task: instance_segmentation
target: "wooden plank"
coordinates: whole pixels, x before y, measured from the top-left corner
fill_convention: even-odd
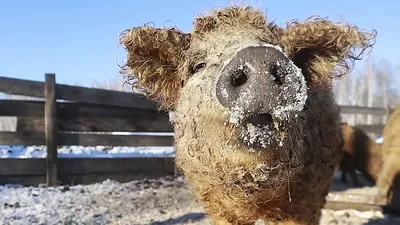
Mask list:
[[[43,132],[37,132],[33,133],[27,132],[0,132],[0,144],[3,145],[27,145],[25,146],[34,145],[44,145],[45,143],[45,136]]]
[[[381,205],[385,205],[387,204],[386,199],[383,199],[376,195],[372,195],[343,192],[331,191],[326,197],[327,201],[336,202],[358,203],[362,204]]]
[[[147,135],[120,135],[98,134],[89,133],[85,134],[81,133],[62,133],[58,132],[58,145],[70,145],[93,146],[103,145],[106,146],[173,146],[173,136]],[[7,145],[45,145],[45,137],[44,133],[37,132],[33,133],[27,132],[0,132],[0,144]]]
[[[29,176],[40,175],[45,176],[46,172],[46,159],[42,158],[32,158],[24,159],[26,158],[21,159],[17,158],[7,158],[5,159],[0,159],[0,177],[7,176]]]
[[[169,136],[143,135],[117,135],[95,134],[85,134],[63,133],[59,133],[59,145],[71,145],[94,146],[102,145],[107,146],[173,146],[173,137]]]
[[[158,105],[154,102],[149,100],[144,96],[143,96],[129,92],[124,92],[91,88],[80,87],[67,85],[57,84],[56,87],[57,91],[56,92],[57,99],[69,100],[73,101],[96,104],[100,104],[135,108],[153,110],[158,110]],[[44,96],[44,90],[43,92],[44,83],[42,82],[10,78],[4,77],[0,77],[0,91],[8,94],[28,96],[43,98]]]
[[[44,101],[37,101],[15,100],[1,100],[0,98],[0,116],[17,116],[15,117],[25,116],[40,117],[44,117]]]
[[[126,107],[121,107],[80,103],[75,103],[57,102],[57,129],[64,131],[119,131],[142,132],[173,132],[173,127],[169,121],[167,112],[151,110],[144,110]],[[17,131],[44,131],[44,101],[31,101],[9,100],[0,100],[0,116],[18,116],[17,127]]]
[[[159,116],[153,119],[150,117],[146,117],[139,119],[142,117],[122,118],[123,119],[115,118],[98,119],[96,118],[57,118],[57,129],[60,131],[83,131],[90,132],[88,131],[99,132],[112,132],[116,131],[121,132],[174,132],[172,125],[167,121],[165,117]],[[17,122],[17,132],[44,132],[44,119],[36,117],[18,117]]]
[[[158,157],[142,157],[140,158],[62,158],[62,164],[60,164],[59,169],[60,175],[65,174],[71,175],[74,174],[80,174],[78,175],[87,174],[114,173],[150,173],[153,171],[168,171],[173,174],[173,168],[167,168],[166,165],[173,160],[172,158]]]
[[[64,85],[58,85],[57,90],[57,95],[59,99],[62,99],[75,101],[96,104],[101,104],[117,106],[128,107],[150,110],[158,110],[157,104],[147,99],[146,97],[132,93],[107,90],[92,88],[87,88],[74,86]]]
[[[46,182],[46,177],[45,175],[42,175],[38,176],[0,176],[0,185],[11,184],[16,184],[26,186],[35,186],[41,184],[45,184]]]
[[[171,157],[139,157],[135,158],[58,158],[58,168],[59,176],[66,175],[98,174],[125,173],[144,173],[156,171],[165,171],[172,174],[174,173],[174,159]],[[46,159],[42,158],[35,158],[31,159],[0,159],[0,177],[5,176],[37,176],[46,174]]]
[[[326,209],[339,210],[352,209],[360,211],[367,211],[372,210],[381,211],[383,210],[383,206],[382,205],[372,204],[361,203],[351,202],[330,201],[327,201],[324,207]]]
[[[65,175],[59,176],[59,185],[74,185],[81,184],[86,185],[104,181],[108,179],[114,180],[120,182],[127,182],[135,180],[141,180],[145,178],[150,179],[154,179],[166,176],[172,176],[172,174],[162,171],[157,171],[149,173],[113,173],[93,174]],[[16,184],[26,186],[36,186],[41,184],[45,184],[46,179],[45,175],[41,175],[37,176],[6,176],[0,177],[0,185],[11,184]]]
[[[124,107],[104,105],[91,104],[87,103],[67,102],[58,102],[56,106],[57,108],[57,117],[69,118],[78,117],[83,117],[110,118],[131,118],[134,116],[142,116],[146,115],[154,117],[155,116],[163,116],[167,119],[168,113],[163,111],[138,109],[130,107]],[[12,116],[23,117],[27,116],[36,117],[44,117],[44,112],[43,110],[45,102],[43,101],[10,100],[0,100],[0,116]]]
[[[45,86],[44,90],[45,100],[44,115],[45,113],[45,137],[47,153],[46,162],[46,182],[48,186],[53,186],[57,185],[57,126],[56,103],[56,87],[55,74],[45,74]]]
[[[0,92],[15,95],[29,96],[33,97],[44,98],[44,82],[26,80],[13,78],[4,77],[0,77]]]
[[[340,113],[349,114],[363,114],[378,115],[382,115],[382,116],[386,115],[387,111],[387,109],[386,108],[374,107],[355,106],[353,106],[341,105],[340,108]]]
[[[126,182],[131,180],[147,178],[153,178],[168,175],[173,175],[174,162],[172,157],[156,157],[158,158],[149,157],[147,158],[59,158],[58,161],[59,174],[58,178],[62,183],[85,184],[100,182],[107,179],[114,179],[121,182]],[[10,183],[26,185],[37,185],[46,181],[45,176],[46,171],[45,164],[45,159],[0,159],[0,185]]]
[[[142,110],[130,108],[125,108],[104,106],[88,106],[84,104],[72,103],[57,103],[57,112],[58,130],[67,131],[119,131],[142,132],[173,132],[173,127],[169,121],[167,113],[147,110]],[[39,117],[43,115],[42,102],[22,101],[6,101],[0,101],[0,116],[19,116],[17,123],[17,131],[27,131],[31,132],[44,130],[44,119]]]

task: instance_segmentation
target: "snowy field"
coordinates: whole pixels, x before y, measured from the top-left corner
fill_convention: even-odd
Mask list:
[[[0,225],[23,225],[27,224],[50,225],[56,224],[73,225],[101,225],[105,224],[126,225],[140,225],[149,224],[153,225],[166,224],[189,224],[210,225],[209,221],[205,215],[203,209],[194,198],[189,187],[182,177],[164,177],[154,180],[144,180],[119,183],[111,180],[107,180],[97,184],[51,187],[40,186],[36,187],[25,187],[18,185],[6,185],[0,186]],[[174,156],[174,147],[112,147],[100,146],[94,147],[70,146],[59,148],[59,157],[99,157],[103,158],[124,157],[139,157]],[[354,210],[341,210],[337,211],[323,209],[320,225],[378,225],[383,224],[400,225],[400,218],[392,218],[377,211],[368,211],[362,212]],[[0,146],[0,158],[46,158],[45,146]],[[354,189],[354,192],[370,194],[374,191],[371,187]],[[340,186],[340,177],[337,173],[333,182]],[[383,142],[379,138],[376,142]]]

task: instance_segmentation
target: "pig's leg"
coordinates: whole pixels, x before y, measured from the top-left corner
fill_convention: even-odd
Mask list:
[[[347,172],[346,171],[342,171],[341,176],[341,182],[343,183],[347,183]]]
[[[355,186],[362,186],[358,179],[358,177],[355,171],[357,170],[353,169],[350,171],[350,175],[353,181]]]
[[[346,158],[343,158],[340,163],[340,168],[339,166],[341,173],[341,182],[343,183],[347,183],[347,174],[350,170],[349,169],[347,164],[346,166],[346,160],[347,162]]]

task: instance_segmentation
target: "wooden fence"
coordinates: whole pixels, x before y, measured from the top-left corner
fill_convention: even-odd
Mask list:
[[[174,173],[174,166],[172,158],[128,158],[124,159],[62,158],[57,158],[57,146],[68,145],[96,146],[100,145],[111,146],[173,146],[173,134],[164,134],[159,132],[172,132],[172,127],[169,121],[168,112],[158,111],[157,105],[142,96],[131,93],[56,84],[55,79],[55,74],[45,74],[45,82],[32,81],[0,77],[0,92],[9,94],[44,98],[44,101],[6,100],[0,100],[0,116],[15,116],[24,121],[44,121],[44,130],[37,129],[27,130],[19,129],[15,132],[0,132],[0,144],[7,145],[47,145],[47,159],[0,159],[0,184],[9,183],[36,184],[45,182],[49,185],[56,185],[58,180],[64,183],[87,183],[99,181],[106,177],[125,180],[137,177],[164,175]],[[65,123],[72,121],[82,122],[82,121],[93,119],[98,122],[109,121],[106,127],[98,133],[90,133],[73,130],[57,130]],[[112,124],[115,119],[131,122],[131,131],[140,132],[158,132],[158,134],[115,135],[103,133],[109,131],[121,131]]]
[[[148,178],[176,174],[175,166],[172,157],[126,158],[59,158],[57,154],[57,146],[64,145],[96,146],[100,145],[113,146],[173,146],[172,126],[169,122],[168,112],[158,110],[157,105],[142,96],[131,93],[56,84],[55,74],[45,74],[45,82],[32,81],[0,77],[0,92],[13,95],[28,96],[45,99],[32,101],[20,100],[0,100],[0,116],[14,116],[24,123],[18,125],[16,132],[0,132],[0,145],[47,145],[47,155],[45,159],[40,158],[26,159],[0,159],[0,184],[11,183],[17,183],[27,185],[35,185],[41,183],[47,183],[47,185],[55,185],[59,182],[64,183],[89,183],[98,182],[108,178],[123,182],[139,178]],[[384,108],[376,108],[345,106],[340,106],[342,114],[367,114],[377,116],[388,116],[392,110]],[[361,206],[356,202],[339,202],[332,200],[326,204],[331,208],[354,208],[357,203],[359,208],[380,208],[385,204],[373,198],[369,197]],[[381,134],[384,124],[357,124],[356,126],[369,133]],[[80,127],[62,126],[66,124],[81,124],[91,120],[95,129],[101,133],[84,132]],[[148,134],[114,135],[106,133],[111,131],[157,132],[159,134]],[[41,120],[44,124],[39,124],[28,126],[27,123],[40,123]],[[115,123],[116,119],[123,122]]]
[[[394,110],[388,107],[387,108],[375,107],[353,106],[340,106],[340,111],[342,115],[342,116],[357,115],[369,115],[377,117],[382,121],[386,121],[386,120]],[[381,136],[384,128],[385,122],[383,123],[375,124],[377,123],[369,124],[354,124],[355,127],[357,127],[361,129],[365,132],[370,134],[374,134],[376,136]],[[343,122],[347,122],[346,120]]]

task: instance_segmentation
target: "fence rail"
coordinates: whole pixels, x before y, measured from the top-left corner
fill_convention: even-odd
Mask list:
[[[342,115],[352,115],[350,114],[359,115],[366,115],[379,116],[388,118],[388,116],[395,110],[388,107],[386,108],[358,106],[351,106],[341,105],[340,107],[340,111]],[[384,124],[355,124],[354,126],[359,128],[365,131],[363,132],[376,134],[378,136],[382,135]]]
[[[45,182],[50,186],[55,185],[59,182],[66,183],[89,183],[101,181],[108,178],[116,179],[122,182],[137,178],[171,175],[177,173],[173,159],[169,157],[129,158],[59,158],[57,152],[57,146],[68,145],[96,146],[100,145],[111,146],[173,146],[172,126],[169,122],[168,113],[164,111],[159,111],[156,104],[137,94],[115,91],[56,84],[55,74],[45,74],[45,82],[31,81],[4,77],[0,77],[0,92],[12,95],[19,95],[40,98],[45,100],[0,100],[0,116],[11,116],[18,117],[17,132],[0,132],[0,145],[47,145],[47,157],[43,159],[0,159],[0,184],[9,183],[18,183],[28,185],[32,185]],[[386,108],[372,108],[356,106],[340,106],[341,114],[359,114],[379,116],[388,116],[394,110]],[[330,199],[327,204],[328,209],[338,207],[381,208],[382,203],[372,203],[366,200],[362,203],[350,202],[342,202]],[[369,133],[381,134],[385,124],[357,124],[356,126]],[[159,134],[133,134],[127,135],[103,133],[116,131],[155,132]],[[170,132],[168,135],[159,132]]]
[[[124,183],[134,179],[151,178],[174,174],[174,163],[172,158],[153,157],[147,158],[57,158],[58,180],[64,184],[84,184],[100,182],[106,179],[114,179]],[[46,183],[46,159],[37,158],[31,159],[0,159],[0,175],[2,183],[16,183],[26,185],[34,185]]]
[[[153,110],[157,110],[157,106],[154,102],[149,101],[143,96],[130,93],[108,90],[72,86],[60,84],[56,84],[54,88],[56,99],[75,101],[86,103],[116,106],[129,107],[138,109]],[[34,81],[10,78],[4,77],[0,77],[0,92],[1,92],[13,95],[20,95],[41,98],[45,98],[45,92],[44,90],[45,82]],[[55,74],[45,74],[46,80],[51,77],[55,77]]]

